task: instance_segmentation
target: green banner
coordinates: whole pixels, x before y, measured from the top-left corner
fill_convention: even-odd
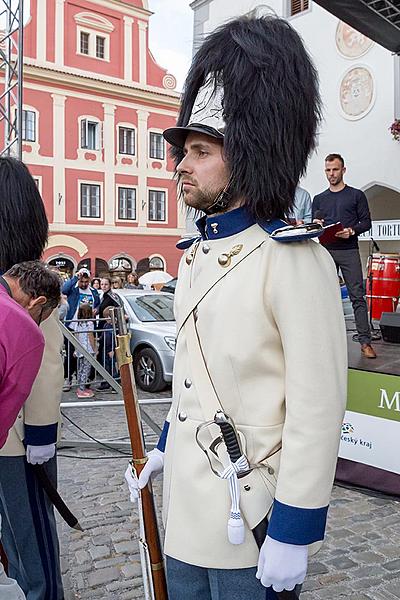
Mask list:
[[[349,369],[348,382],[348,391],[347,410],[367,415],[396,421],[400,421],[400,377],[378,373]]]

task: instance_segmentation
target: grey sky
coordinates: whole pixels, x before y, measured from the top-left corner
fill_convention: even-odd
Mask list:
[[[157,62],[175,76],[178,81],[177,90],[181,89],[191,60],[192,50],[193,24],[193,12],[189,5],[189,0],[149,0],[149,6],[154,14],[150,19],[150,48]]]

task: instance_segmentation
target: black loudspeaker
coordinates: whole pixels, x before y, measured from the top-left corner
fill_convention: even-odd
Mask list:
[[[381,316],[380,323],[380,327],[382,334],[383,340],[387,342],[396,343],[400,343],[400,313],[383,312]]]

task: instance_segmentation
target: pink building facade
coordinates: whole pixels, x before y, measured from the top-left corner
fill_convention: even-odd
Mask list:
[[[84,265],[88,266],[92,274],[123,273],[150,265],[164,268],[175,276],[180,255],[175,245],[185,230],[185,218],[177,204],[172,162],[161,132],[175,123],[180,96],[175,92],[175,78],[155,63],[148,46],[149,11],[147,0],[31,0],[31,17],[26,25],[24,41],[23,156],[39,186],[51,225],[51,233],[45,259],[66,271]]]

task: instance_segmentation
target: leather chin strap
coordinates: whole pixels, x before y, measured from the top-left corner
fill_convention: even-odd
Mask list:
[[[206,215],[225,212],[230,203],[232,199],[232,194],[229,188],[232,182],[231,177],[228,182],[221,192],[217,195],[213,203],[206,209],[204,211]]]

